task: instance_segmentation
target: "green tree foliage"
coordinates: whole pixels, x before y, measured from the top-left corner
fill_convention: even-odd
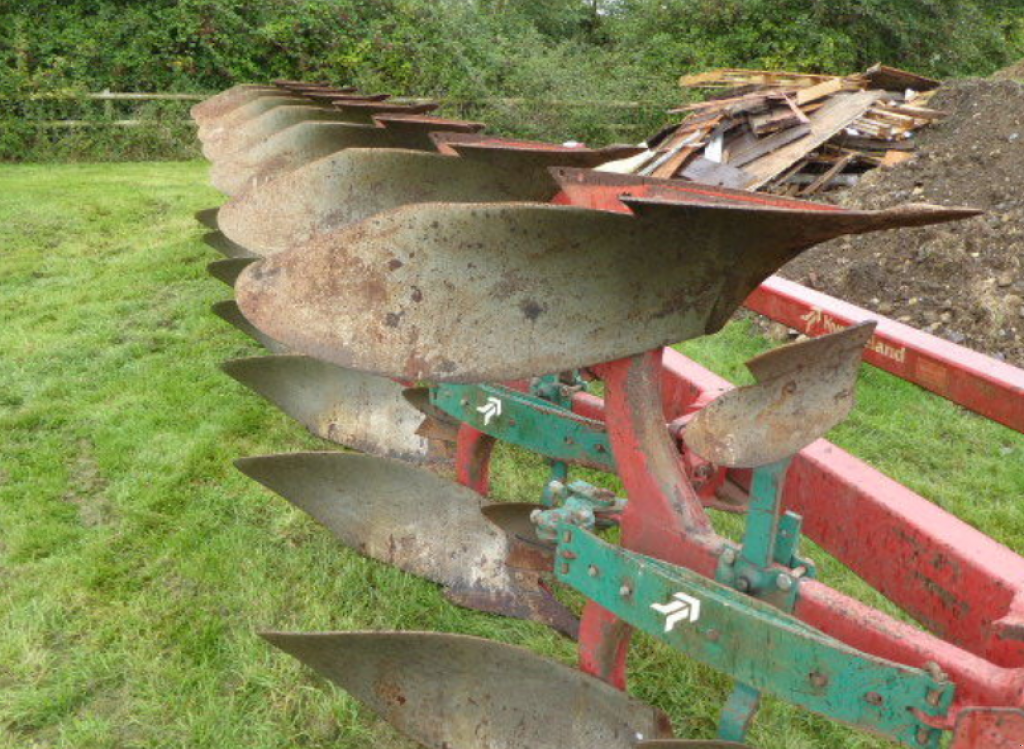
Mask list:
[[[284,77],[352,83],[362,88],[472,102],[493,98],[576,101],[641,100],[649,106],[623,112],[583,103],[555,110],[533,105],[462,106],[449,113],[483,117],[494,127],[524,136],[596,140],[628,139],[657,124],[660,110],[682,97],[674,82],[680,73],[722,65],[849,72],[879,61],[941,76],[986,73],[1024,55],[1024,0],[0,0],[0,94],[8,103],[0,117],[0,156],[18,152],[20,139],[37,137],[12,121],[103,116],[102,107],[83,114],[81,103],[44,97],[56,93],[95,91],[211,92],[238,82]],[[140,143],[138,153],[158,147],[160,139]],[[169,127],[163,140],[178,138]],[[615,129],[616,122],[634,126]]]

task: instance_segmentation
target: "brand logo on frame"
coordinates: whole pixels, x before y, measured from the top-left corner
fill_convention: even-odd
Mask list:
[[[651,608],[665,616],[665,624],[664,631],[667,633],[672,631],[679,622],[695,623],[699,620],[701,613],[701,600],[684,593],[675,593],[672,600],[663,604],[652,604]]]

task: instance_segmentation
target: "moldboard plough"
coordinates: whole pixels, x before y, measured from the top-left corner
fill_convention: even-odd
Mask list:
[[[197,215],[211,230],[204,240],[224,256],[209,271],[236,290],[215,312],[266,346],[272,355],[227,362],[226,373],[271,401],[323,439],[356,449],[243,458],[239,469],[311,515],[353,550],[439,584],[454,604],[543,623],[578,641],[578,670],[525,650],[475,637],[426,632],[263,633],[265,638],[334,682],[417,742],[433,749],[741,747],[764,694],[903,744],[936,749],[951,736],[954,749],[1007,749],[1024,743],[1024,560],[906,490],[903,505],[840,483],[843,476],[880,481],[869,469],[819,438],[848,415],[870,322],[780,348],[747,362],[755,384],[733,389],[665,346],[718,331],[759,284],[803,250],[835,236],[958,220],[975,211],[922,205],[863,211],[602,171],[597,166],[635,154],[634,147],[594,149],[491,138],[475,123],[433,117],[430,104],[407,104],[320,84],[279,81],[269,86],[237,86],[193,108],[215,185],[230,197],[224,206]],[[637,629],[734,679],[715,741],[675,740],[664,714],[625,693],[630,634]],[[537,504],[488,501],[490,456],[497,440],[523,447],[548,459],[552,474]],[[895,619],[825,585],[799,547],[805,533],[921,623],[922,629]],[[715,534],[707,507],[746,514],[741,542]],[[576,465],[619,476],[626,496],[568,476]],[[580,617],[554,595],[564,585],[587,598]],[[587,391],[600,381],[604,398]]]

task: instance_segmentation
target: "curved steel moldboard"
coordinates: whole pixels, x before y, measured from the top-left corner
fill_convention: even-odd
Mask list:
[[[371,121],[372,117],[379,114],[408,114],[413,115],[429,113],[439,108],[440,104],[436,102],[426,102],[411,104],[404,104],[384,102],[371,102],[356,100],[337,100],[330,102],[335,108],[348,113],[354,119],[351,121]]]
[[[234,286],[239,276],[247,266],[255,262],[256,258],[252,257],[240,257],[213,261],[207,265],[207,271],[210,275],[228,286]]]
[[[240,331],[273,353],[287,353],[287,348],[282,344],[265,335],[245,319],[234,300],[225,300],[212,305],[211,310],[215,315]]]
[[[390,209],[415,203],[434,202],[482,202],[549,201],[558,189],[543,165],[536,168],[529,156],[517,165],[517,156],[510,154],[504,167],[480,161],[412,150],[350,148],[313,162],[229,200],[220,210],[218,221],[222,231],[233,241],[265,256],[298,247],[317,237]]]
[[[530,569],[540,572],[550,572],[552,568],[552,559],[556,544],[537,537],[537,528],[532,519],[534,511],[548,509],[543,505],[536,503],[514,502],[499,502],[486,505],[482,508],[482,512],[487,519],[505,531],[514,541],[511,564],[518,568]]]
[[[348,367],[401,379],[446,382],[499,382],[578,368],[616,359],[718,330],[758,284],[816,240],[883,223],[889,212],[837,214],[699,204],[669,204],[627,199],[635,215],[539,204],[414,204],[383,213],[266,259],[245,270],[237,285],[238,306],[254,325],[295,350]],[[934,211],[896,213],[903,222]]]
[[[280,175],[347,148],[401,148],[434,152],[435,146],[429,136],[431,132],[462,129],[476,124],[425,116],[394,115],[387,118],[375,117],[382,125],[329,122],[307,122],[288,127],[249,149],[231,154],[211,167],[211,182],[218,190],[232,196],[241,194],[253,185],[265,183]]]
[[[634,197],[660,199],[673,202],[702,203],[717,203],[727,205],[741,205],[806,211],[815,210],[837,213],[846,211],[843,207],[766,194],[683,181],[608,172],[592,169],[568,167],[553,167],[550,172],[572,205],[607,210],[618,196],[625,195]]]
[[[399,462],[366,455],[331,452],[289,454],[239,459],[235,464],[241,471],[294,504],[328,528],[339,541],[362,554],[445,586],[448,599],[469,608],[541,622],[573,637],[579,625],[574,616],[541,585],[536,571],[511,567],[515,550],[512,540],[480,512],[485,500],[469,489],[427,471]]]
[[[352,101],[381,102],[391,98],[390,94],[383,93],[379,94],[367,94],[355,92],[341,92],[329,90],[306,90],[301,93],[312,100],[332,103],[336,101]]]
[[[608,173],[587,169],[554,167],[549,171],[559,184],[566,202],[574,206],[605,210],[625,211],[631,208],[652,211],[658,206],[689,205],[708,205],[754,213],[759,211],[786,212],[808,216],[806,221],[793,221],[785,228],[793,232],[794,241],[815,243],[843,234],[855,234],[888,229],[913,227],[966,219],[983,213],[978,209],[959,207],[947,207],[925,204],[909,204],[879,211],[855,211],[832,205],[720,187],[633,175]]]
[[[419,150],[436,150],[436,144],[429,134],[433,132],[453,132],[475,134],[486,128],[486,124],[481,122],[447,118],[433,115],[421,114],[398,113],[381,113],[374,116],[376,122],[395,133],[402,133],[404,137],[421,139],[422,145],[416,145]]]
[[[317,82],[301,81],[286,79],[273,79],[272,84],[277,87],[283,88],[296,93],[318,93],[331,92],[342,95],[355,93],[358,90],[353,86],[335,86],[327,82]]]
[[[318,437],[370,454],[418,463],[436,462],[440,456],[431,456],[428,441],[415,434],[424,417],[403,396],[403,386],[391,380],[346,369],[305,356],[288,354],[228,360],[222,364],[222,369],[230,376],[274,404]]]
[[[767,465],[794,455],[844,420],[854,405],[854,391],[863,351],[875,328],[875,322],[865,322],[829,335],[781,347],[751,360],[746,364],[757,380],[756,384],[729,391],[698,412],[683,433],[685,445],[707,460],[724,467],[749,468]]]
[[[203,235],[202,240],[206,245],[213,249],[226,258],[231,259],[235,259],[254,258],[258,256],[227,238],[221,231],[212,231]]]
[[[430,387],[411,387],[403,390],[403,396],[409,404],[424,416],[451,426],[459,427],[463,423],[431,403]]]
[[[222,116],[262,96],[275,95],[280,95],[281,91],[278,87],[270,85],[250,84],[240,84],[212,96],[192,106],[190,110],[190,116],[201,128]]]
[[[205,157],[214,163],[235,157],[236,154],[245,153],[286,128],[305,122],[345,122],[344,115],[331,108],[308,103],[307,105],[276,107],[233,128],[222,137],[204,144],[202,151]]]
[[[404,734],[430,749],[632,749],[638,740],[668,735],[667,720],[661,712],[582,672],[520,648],[474,637],[430,632],[264,633],[263,637],[341,687]]]
[[[200,224],[213,231],[219,231],[218,220],[219,206],[198,211],[193,215]]]
[[[542,142],[501,138],[477,133],[439,132],[431,136],[440,152],[458,155],[468,159],[481,160],[493,165],[509,168],[527,166],[532,169],[545,169],[553,167],[569,167],[592,168],[604,163],[634,155],[643,151],[642,147],[623,145],[613,145],[598,149],[593,149],[581,146],[567,146]]]
[[[197,137],[203,145],[204,153],[207,145],[227,136],[233,129],[239,127],[246,122],[276,108],[285,106],[310,106],[310,100],[304,97],[291,95],[280,91],[277,95],[261,96],[253,99],[213,120],[209,121],[198,128]]]

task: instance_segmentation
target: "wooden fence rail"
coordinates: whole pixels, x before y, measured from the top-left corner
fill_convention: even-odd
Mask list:
[[[178,101],[185,102],[199,102],[211,95],[205,93],[115,92],[106,90],[99,92],[59,92],[30,95],[24,100],[33,101],[104,101],[105,120],[66,119],[62,120],[36,120],[33,124],[48,128],[71,128],[104,126],[131,127],[152,124],[152,121],[141,119],[114,119],[114,102]],[[422,103],[435,100],[443,106],[467,107],[492,106],[519,107],[523,106],[576,108],[583,107],[598,107],[615,110],[635,110],[661,107],[658,103],[646,101],[538,100],[519,97],[490,97],[474,100],[446,99],[432,99],[420,97],[393,97],[392,101],[399,103]],[[605,126],[613,130],[629,130],[638,126],[627,123],[610,123]],[[182,120],[179,124],[194,125],[190,120]],[[16,100],[13,96],[7,100]]]
[[[399,103],[420,103],[435,101],[444,106],[506,105],[511,106],[534,105],[564,107],[599,107],[611,109],[636,109],[661,107],[661,103],[650,101],[594,100],[555,100],[533,99],[521,97],[488,97],[471,100],[419,97],[410,97],[396,96],[390,100]],[[112,92],[107,90],[100,92],[59,92],[30,95],[24,98],[31,101],[52,100],[94,100],[110,102],[119,101],[201,101],[213,95],[204,93],[158,93]],[[19,97],[2,97],[16,100]]]

